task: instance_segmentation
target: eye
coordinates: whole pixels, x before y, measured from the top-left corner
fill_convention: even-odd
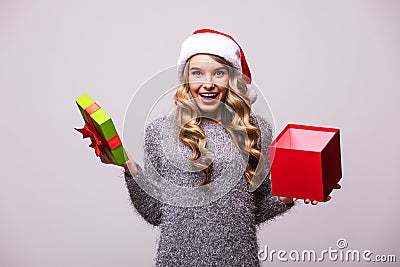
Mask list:
[[[221,70],[217,70],[215,73],[215,76],[220,77],[224,76],[225,75],[225,71]]]
[[[196,76],[200,76],[201,74],[201,72],[197,70],[193,71],[192,70],[192,75]]]

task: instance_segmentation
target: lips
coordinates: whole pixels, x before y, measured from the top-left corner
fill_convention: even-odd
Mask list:
[[[199,93],[200,96],[204,98],[206,98],[215,99],[218,95],[220,93]]]

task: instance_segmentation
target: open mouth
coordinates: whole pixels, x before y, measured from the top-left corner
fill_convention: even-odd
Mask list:
[[[199,93],[200,96],[204,98],[215,99],[218,95],[220,93]]]

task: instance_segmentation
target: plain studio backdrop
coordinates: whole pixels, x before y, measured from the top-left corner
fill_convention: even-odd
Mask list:
[[[290,251],[337,249],[336,243],[339,238],[347,239],[348,249],[363,251],[369,249],[375,254],[393,254],[399,259],[399,157],[400,37],[400,1],[185,1],[21,1],[1,0],[0,5],[0,62],[1,120],[0,237],[0,265],[6,267],[87,266],[151,266],[156,253],[156,243],[159,230],[146,224],[131,206],[120,168],[101,164],[87,144],[73,128],[82,126],[83,122],[74,101],[85,92],[91,95],[112,117],[118,129],[122,131],[125,113],[133,94],[144,81],[159,71],[176,63],[182,41],[199,27],[210,27],[232,34],[244,48],[255,82],[268,100],[275,119],[276,132],[280,132],[287,123],[300,123],[341,128],[342,165],[343,169],[342,190],[332,192],[332,201],[315,206],[300,204],[289,213],[263,225],[258,234],[260,248]],[[323,263],[330,266],[352,266],[356,264],[326,259]],[[288,264],[276,260],[263,262],[265,266]],[[288,261],[295,266],[309,266],[311,262],[299,263]],[[381,265],[394,266],[395,262]]]

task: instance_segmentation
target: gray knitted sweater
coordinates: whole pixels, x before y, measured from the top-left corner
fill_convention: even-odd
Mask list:
[[[186,169],[192,153],[189,147],[181,143],[168,152],[165,136],[171,136],[172,132],[165,129],[167,118],[163,117],[155,120],[148,125],[145,130],[144,159],[144,168],[138,165],[138,174],[132,178],[125,175],[127,187],[134,207],[145,220],[152,225],[161,227],[155,266],[260,266],[257,254],[259,249],[256,235],[257,227],[262,223],[288,210],[291,206],[285,204],[276,197],[271,195],[271,187],[268,175],[269,169],[269,162],[266,166],[264,172],[267,177],[256,190],[250,190],[244,174],[246,163],[233,142],[232,138],[222,125],[204,121],[201,125],[206,134],[207,144],[214,152],[213,170],[211,176],[211,182],[226,181],[232,175],[232,171],[239,170],[242,175],[236,180],[231,181],[227,191],[208,195],[213,201],[202,200],[190,201],[183,196],[181,200],[184,205],[176,205],[180,200],[180,195],[167,186],[153,186],[161,179],[156,178],[157,174],[171,184],[188,189],[193,189],[204,180],[203,172]],[[262,146],[268,146],[272,138],[272,132],[269,122],[257,115],[254,122],[260,127],[262,134]],[[182,157],[175,158],[170,155],[171,150]],[[146,188],[146,183],[154,185]]]

